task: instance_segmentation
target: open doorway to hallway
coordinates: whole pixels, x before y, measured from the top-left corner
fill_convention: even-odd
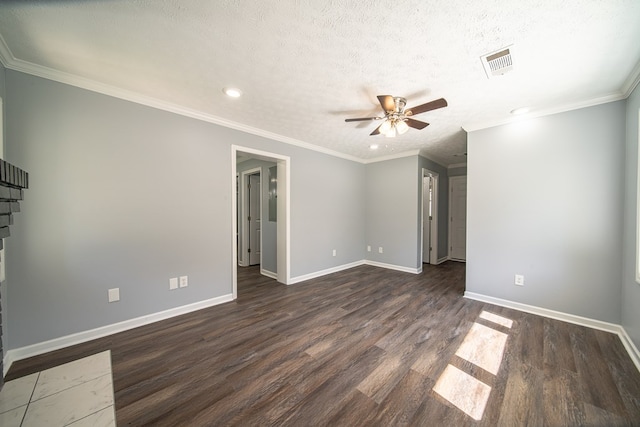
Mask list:
[[[289,222],[290,197],[289,193],[290,161],[289,157],[244,147],[234,146],[232,148],[232,179],[235,198],[233,204],[232,224],[233,242],[233,296],[237,299],[237,289],[238,267],[259,265],[260,274],[275,279],[282,284],[288,284],[290,279]]]
[[[438,256],[438,217],[437,213],[438,197],[438,190],[439,174],[424,168],[422,170],[422,205],[422,233],[421,237],[422,241],[422,262],[428,264],[437,264]]]
[[[263,178],[265,168],[268,170],[277,167],[275,163],[263,161],[239,155],[237,164],[238,184],[236,195],[236,204],[238,208],[237,234],[238,254],[238,265],[242,267],[259,265],[264,275],[275,278],[277,269],[276,264],[277,255],[276,236],[276,225],[277,217],[263,214],[268,211],[268,206],[272,201],[267,197],[263,197],[267,186]],[[265,209],[264,203],[268,203]]]

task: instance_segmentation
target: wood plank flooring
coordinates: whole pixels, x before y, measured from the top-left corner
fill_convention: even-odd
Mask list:
[[[15,363],[4,380],[9,380],[108,349],[112,355],[117,425],[204,426],[230,425],[351,426],[525,426],[640,426],[640,375],[616,335],[462,298],[465,265],[451,262],[436,266],[426,265],[422,274],[414,275],[365,265],[288,287],[260,275],[257,267],[238,269],[238,300]],[[460,350],[474,324],[490,328],[494,337],[506,335],[505,349],[489,350],[501,361],[495,375],[479,361],[495,343],[485,342],[465,346],[467,356]],[[484,311],[512,321],[511,328],[480,317]],[[432,390],[438,381],[453,390],[453,399]],[[449,373],[455,373],[469,383],[447,382]],[[484,409],[481,396],[488,388],[489,392]],[[468,413],[481,413],[479,420]]]

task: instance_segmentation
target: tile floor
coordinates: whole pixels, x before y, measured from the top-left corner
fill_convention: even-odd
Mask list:
[[[87,426],[100,427],[115,426],[114,394],[113,388],[110,350],[7,382],[0,393],[0,426],[6,427],[49,426],[71,426],[76,427]]]

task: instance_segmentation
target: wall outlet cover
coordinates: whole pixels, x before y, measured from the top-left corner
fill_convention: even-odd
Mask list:
[[[180,276],[179,281],[179,286],[180,288],[187,287],[188,285],[188,276]]]
[[[515,277],[514,281],[515,285],[522,286],[524,286],[524,277],[525,276],[516,274]]]
[[[379,247],[378,250],[378,251],[381,255],[383,252],[383,247]]]
[[[119,296],[119,288],[108,289],[108,299],[110,303],[113,302],[119,301],[120,297]]]

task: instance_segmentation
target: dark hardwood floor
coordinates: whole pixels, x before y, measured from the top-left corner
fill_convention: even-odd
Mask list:
[[[461,426],[640,426],[640,375],[616,335],[462,298],[465,265],[451,262],[436,266],[425,265],[423,274],[416,275],[363,266],[287,287],[260,275],[257,267],[238,269],[238,300],[14,363],[5,381],[108,349],[112,352],[117,425],[207,426],[230,425]],[[513,321],[511,328],[486,319],[486,312]],[[498,363],[497,373],[479,361],[487,358],[487,348]],[[451,389],[454,397],[446,398],[432,389],[438,384]],[[471,346],[465,344],[475,330],[488,332]],[[500,360],[500,339],[506,338],[503,355]],[[470,383],[455,383],[458,377],[470,379]],[[487,407],[481,408],[488,389]],[[478,421],[467,413],[481,414]]]

